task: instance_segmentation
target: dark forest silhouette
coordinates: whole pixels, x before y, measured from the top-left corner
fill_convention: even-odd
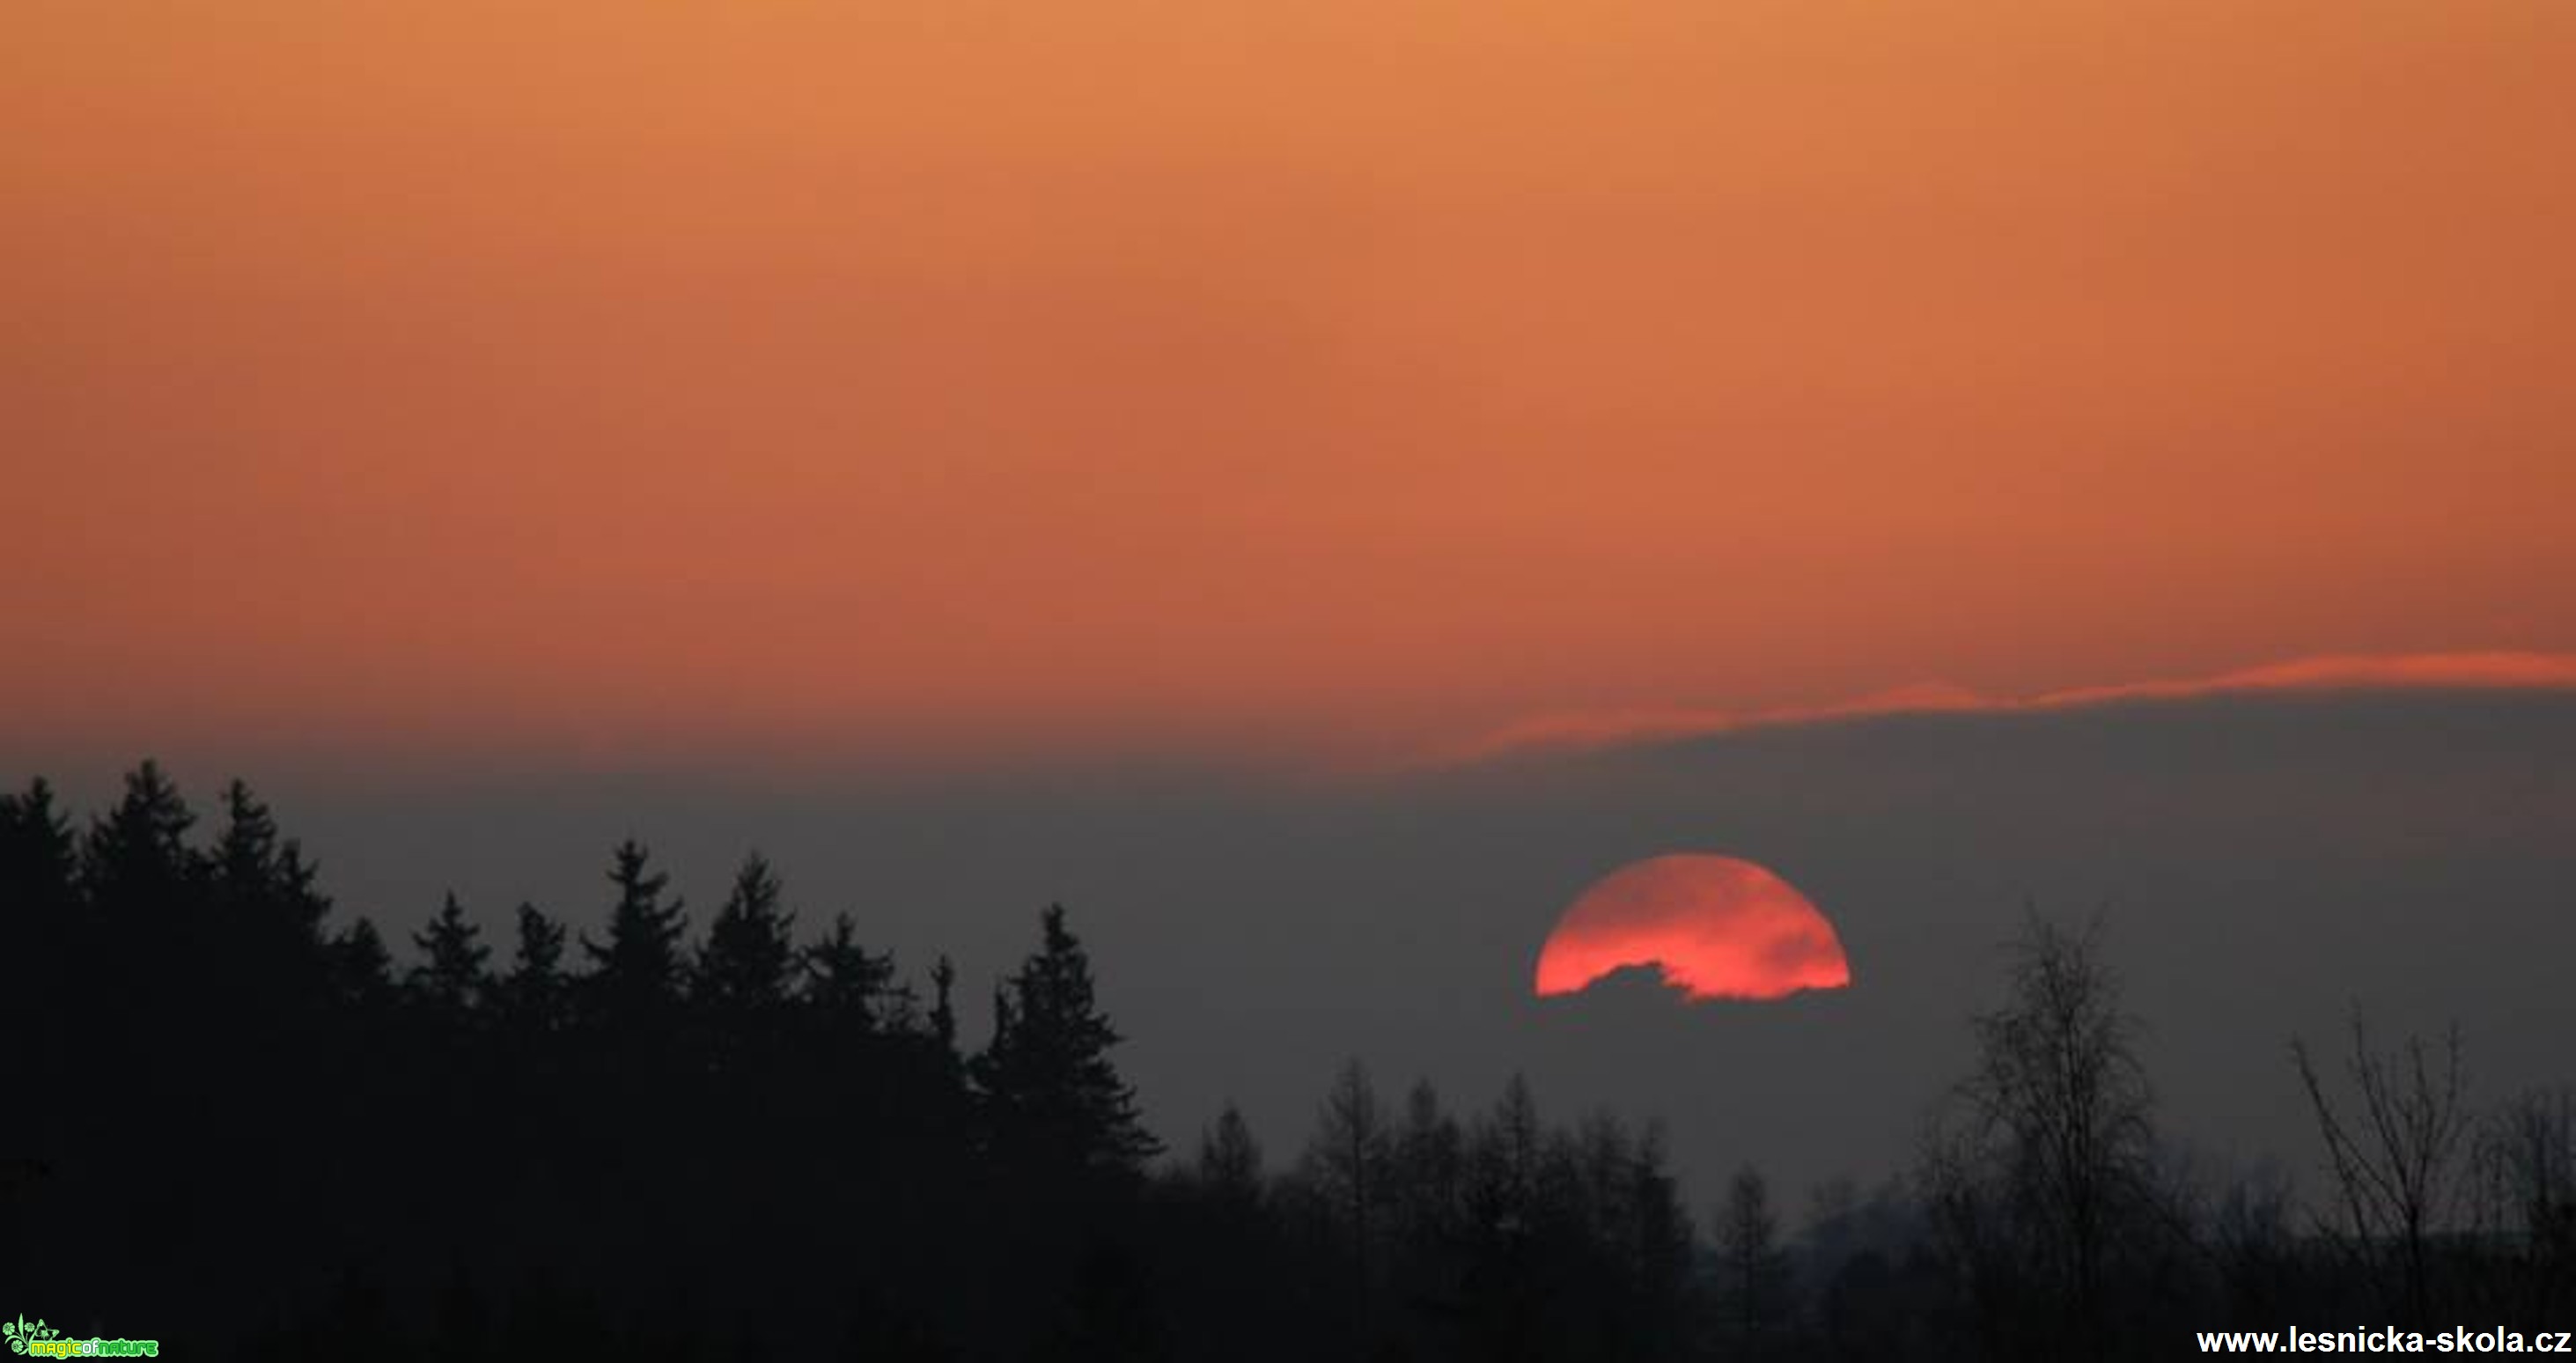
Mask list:
[[[1453,1110],[1426,1081],[1390,1098],[1356,1059],[1331,1078],[1306,1149],[1274,1170],[1238,1111],[1216,1113],[1190,1149],[1166,1153],[1144,1128],[1084,949],[1061,906],[1044,909],[1032,954],[997,988],[986,1046],[962,1052],[949,961],[909,977],[850,914],[802,932],[777,871],[751,855],[700,930],[640,843],[613,849],[599,937],[522,903],[508,940],[488,941],[451,894],[395,947],[364,917],[335,922],[311,860],[244,784],[229,785],[209,830],[150,762],[83,828],[41,779],[0,800],[0,1034],[10,1101],[0,1135],[0,1286],[69,1335],[156,1336],[196,1357],[447,1360],[495,1351],[663,1360],[741,1360],[785,1351],[848,1359],[1550,1359],[2163,1357],[2188,1350],[2188,1330],[2347,1323],[2562,1327],[2576,1320],[2576,1098],[2563,1089],[2472,1109],[2456,1040],[2380,1045],[2358,1021],[2342,1061],[2298,1049],[2295,1069],[2319,1117],[2324,1196],[2303,1208],[2280,1177],[2195,1170],[2158,1136],[2152,1092],[2098,938],[2034,918],[2009,960],[2003,1002],[1972,1019],[1980,1061],[1927,1126],[1920,1163],[1871,1191],[1829,1185],[1790,1229],[1758,1169],[1733,1174],[1700,1228],[1683,1204],[1660,1136],[1601,1114],[1553,1126],[1520,1080],[1475,1112]]]

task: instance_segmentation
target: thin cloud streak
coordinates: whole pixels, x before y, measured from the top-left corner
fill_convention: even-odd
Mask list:
[[[2142,702],[2185,701],[2232,696],[2426,690],[2576,690],[2576,653],[2484,651],[2381,655],[2330,655],[2284,660],[2197,678],[2164,678],[2067,688],[2021,697],[1996,697],[1953,685],[1928,682],[1834,704],[1743,710],[1679,707],[1559,713],[1523,719],[1406,764],[1405,770],[1452,768],[1522,757],[1594,751],[1776,728],[1910,715],[2046,713]]]

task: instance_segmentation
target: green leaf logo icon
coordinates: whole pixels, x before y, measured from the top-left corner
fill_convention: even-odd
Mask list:
[[[48,1327],[41,1318],[31,1325],[22,1315],[15,1321],[0,1323],[0,1337],[5,1337],[13,1354],[26,1354],[31,1341],[55,1338],[58,1332]]]

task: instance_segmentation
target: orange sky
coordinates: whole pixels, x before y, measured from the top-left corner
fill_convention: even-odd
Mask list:
[[[1228,0],[376,4],[358,0],[14,0],[0,65],[0,615],[0,738],[443,750],[466,741],[615,757],[729,751],[1010,752],[1069,745],[1325,750],[1467,737],[1542,713],[1818,705],[1931,681],[2015,696],[2319,655],[2576,647],[2576,7],[2555,0],[2176,5]]]

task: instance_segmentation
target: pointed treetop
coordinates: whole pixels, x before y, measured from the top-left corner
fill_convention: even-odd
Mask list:
[[[164,892],[193,875],[197,859],[184,840],[196,819],[174,784],[154,760],[147,759],[126,776],[123,794],[117,804],[93,823],[82,848],[83,871],[94,896],[123,908],[126,900]]]
[[[1004,1158],[1036,1164],[1070,1162],[1089,1171],[1132,1174],[1162,1146],[1143,1127],[1134,1090],[1118,1073],[1107,1053],[1122,1039],[1097,1006],[1087,955],[1067,925],[1062,905],[1052,905],[1043,913],[1041,949],[996,990],[994,1038],[969,1067],[995,1116],[997,1148]]]
[[[317,939],[320,924],[330,909],[330,899],[316,888],[316,868],[304,855],[298,840],[282,837],[272,811],[241,779],[227,784],[222,799],[226,824],[206,864],[226,907],[241,922],[273,940],[283,939],[310,947]]]
[[[491,985],[486,965],[490,950],[478,940],[480,928],[467,919],[453,891],[446,893],[441,911],[412,939],[425,958],[411,973],[410,984],[419,996],[434,1006],[458,1014],[478,1006]]]
[[[512,1027],[535,1033],[551,1032],[562,1025],[570,986],[562,965],[567,931],[531,903],[522,901],[515,911],[517,934],[510,972],[495,986]]]
[[[68,818],[57,808],[54,789],[42,776],[32,779],[24,793],[0,794],[0,900],[58,909],[70,901],[78,865],[77,846]]]
[[[236,777],[226,785],[222,798],[226,824],[213,856],[213,870],[218,880],[227,890],[237,893],[257,893],[265,891],[274,872],[278,856],[279,831],[272,812],[245,782]]]
[[[836,914],[828,934],[804,950],[802,1000],[829,1029],[863,1032],[877,1031],[891,1020],[891,1007],[898,993],[892,984],[895,967],[891,953],[870,953],[859,943],[853,918],[847,912]]]
[[[666,1012],[678,1003],[685,967],[682,944],[686,923],[683,901],[675,896],[664,902],[667,874],[651,870],[649,850],[631,838],[615,848],[609,878],[618,890],[608,923],[606,944],[582,940],[595,968],[587,981],[605,1015],[632,1018]]]
[[[755,851],[744,859],[727,900],[712,920],[693,974],[697,997],[718,1008],[737,1010],[774,1008],[785,1003],[797,957],[791,938],[793,916],[782,909],[783,884],[766,860]]]
[[[330,972],[335,991],[343,1000],[363,1007],[381,1002],[391,992],[390,957],[381,936],[370,919],[361,916],[345,928],[328,943]]]

